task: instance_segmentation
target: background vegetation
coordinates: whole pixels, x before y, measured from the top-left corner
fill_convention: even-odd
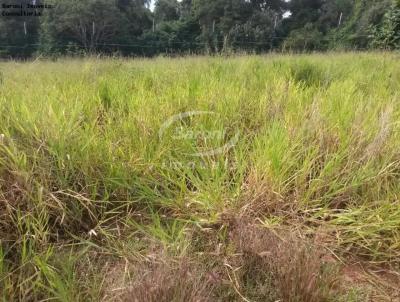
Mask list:
[[[56,7],[50,10],[36,9],[44,13],[44,17],[0,17],[0,55],[4,57],[28,57],[34,55],[80,55],[90,53],[102,53],[135,56],[152,56],[160,54],[182,54],[246,52],[256,53],[272,51],[320,51],[332,49],[399,49],[400,10],[398,0],[293,0],[289,1],[277,0],[184,0],[180,2],[176,0],[156,0],[154,11],[149,10],[149,0],[90,0],[86,1],[66,0],[49,0],[45,2]],[[31,3],[31,0],[1,0],[0,4]]]

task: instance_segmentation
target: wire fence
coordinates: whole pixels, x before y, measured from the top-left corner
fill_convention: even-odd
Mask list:
[[[12,44],[0,44],[0,57],[10,58],[15,57],[28,58],[35,54],[40,55],[56,55],[66,54],[70,55],[101,54],[120,54],[124,56],[150,56],[166,54],[166,55],[199,54],[231,52],[258,53],[279,52],[299,52],[322,51],[331,50],[330,45],[335,45],[339,40],[334,37],[326,37],[321,41],[325,44],[321,47],[313,45],[313,41],[309,39],[304,39],[303,45],[290,45],[291,41],[291,37],[275,35],[259,40],[244,39],[246,40],[232,39],[227,43],[226,39],[222,39],[219,37],[212,37],[207,41],[200,41],[192,38],[194,36],[187,35],[190,39],[184,40],[185,35],[182,35],[158,40],[153,39],[127,43],[91,43],[90,40],[86,46],[79,42],[59,43],[52,43],[50,50],[44,52],[41,48],[44,44],[38,43]],[[335,48],[347,51],[367,51],[372,49],[367,46],[360,46],[356,44],[352,47]],[[371,37],[368,35],[357,35],[358,39]],[[34,38],[30,37],[30,40],[39,41],[38,37]]]
[[[206,46],[210,44],[210,42],[183,41],[169,40],[152,40],[139,43],[128,43],[130,44],[122,43],[88,43],[92,46],[97,46],[126,47],[130,47],[149,48],[164,45],[187,45]],[[247,41],[234,40],[229,42],[229,44],[249,46],[256,45],[262,46],[263,45],[269,46],[274,41],[278,40],[282,41],[286,40],[290,40],[290,37],[272,37],[267,41]],[[16,45],[10,44],[0,44],[0,47],[9,48],[19,48],[38,47],[43,44],[37,43],[27,43],[25,44]],[[79,43],[72,42],[67,44],[63,43],[53,43],[52,46],[55,47],[71,47],[86,48],[90,47]],[[211,44],[218,44],[222,44],[226,41],[222,40],[216,40],[212,39]],[[322,40],[325,42],[337,42],[337,39],[331,39],[327,38]],[[370,37],[368,36],[358,36],[359,38],[364,37]]]

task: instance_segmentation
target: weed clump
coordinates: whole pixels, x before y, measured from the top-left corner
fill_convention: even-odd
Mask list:
[[[311,63],[307,61],[300,61],[290,67],[290,75],[294,82],[303,85],[308,88],[313,87],[325,86],[325,85],[329,84],[329,79],[324,69],[320,66],[316,64]]]
[[[110,284],[112,290],[106,293],[107,299],[112,299],[112,301],[131,302],[140,302],[144,301],[153,302],[168,302],[172,301],[177,302],[183,301],[194,302],[200,302],[215,301],[214,292],[215,284],[210,276],[206,274],[199,264],[194,262],[187,258],[175,258],[165,255],[152,255],[155,257],[150,258],[145,261],[134,266],[130,265],[129,268],[132,276],[131,280],[122,287],[121,277],[116,279],[117,284]],[[113,274],[124,274],[119,269]],[[122,269],[126,270],[126,266]]]
[[[240,280],[245,286],[244,294],[252,301],[276,301],[311,302],[328,301],[338,281],[337,271],[335,267],[323,261],[324,250],[309,243],[307,239],[301,238],[290,232],[275,232],[254,224],[244,223],[239,224],[231,233],[232,239],[241,255],[237,260],[241,267],[240,274]]]

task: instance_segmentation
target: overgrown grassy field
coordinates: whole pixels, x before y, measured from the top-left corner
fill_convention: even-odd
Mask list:
[[[5,301],[291,301],[399,301],[400,251],[400,55],[396,53],[288,55],[138,60],[110,59],[68,59],[55,61],[0,62],[0,296]]]

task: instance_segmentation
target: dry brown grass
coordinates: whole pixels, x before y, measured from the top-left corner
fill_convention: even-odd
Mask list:
[[[109,275],[107,300],[128,302],[157,301],[278,301],[315,302],[326,301],[336,289],[339,280],[336,267],[330,262],[326,260],[324,250],[312,245],[307,238],[300,238],[297,234],[287,231],[276,232],[257,225],[248,218],[237,217],[229,219],[225,224],[227,237],[225,241],[216,239],[221,229],[209,230],[203,238],[204,246],[199,253],[191,251],[191,258],[183,257],[172,257],[165,253],[149,253],[144,261],[119,265]],[[203,236],[195,232],[196,236]],[[194,257],[197,253],[201,257]]]
[[[149,256],[141,262],[130,263],[128,262],[122,262],[116,265],[108,273],[106,281],[106,290],[102,301],[136,302],[177,301],[199,302],[214,301],[212,297],[216,283],[211,274],[207,274],[205,270],[197,263],[184,257],[172,257],[165,254],[154,254]]]
[[[240,222],[231,233],[232,239],[241,254],[239,258],[241,279],[244,284],[251,284],[247,290],[252,297],[251,301],[273,301],[268,299],[276,296],[277,300],[286,301],[327,301],[338,280],[336,269],[324,261],[324,250],[310,244],[307,239],[301,238],[290,232],[275,232],[251,223]],[[260,287],[260,282],[263,278],[272,288],[273,292],[253,291]]]
[[[28,191],[26,182],[22,177],[15,174],[7,170],[3,170],[5,171],[0,171],[0,232],[1,238],[5,241],[11,241],[16,240],[15,236],[17,236],[15,224],[14,220],[15,213],[18,208],[27,212],[28,203],[26,202],[27,196],[27,191]]]
[[[296,205],[292,203],[285,202],[284,197],[277,192],[271,191],[272,184],[268,181],[253,171],[250,171],[243,185],[243,194],[241,200],[242,207],[240,215],[248,217],[257,217],[261,215],[276,214],[286,214],[293,211]]]
[[[172,262],[154,263],[140,267],[137,273],[137,279],[122,297],[122,300],[128,302],[139,302],[143,301],[156,302],[184,301],[193,302],[202,302],[211,301],[211,295],[213,286],[209,280],[197,269],[189,263],[181,259],[180,262]]]

